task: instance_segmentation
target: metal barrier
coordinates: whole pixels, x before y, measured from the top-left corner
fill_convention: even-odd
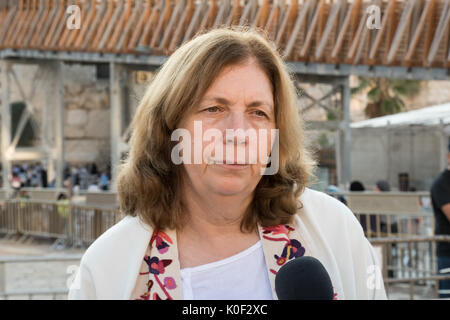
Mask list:
[[[347,205],[352,211],[360,222],[364,230],[365,234],[368,238],[417,236],[429,236],[433,235],[434,229],[434,217],[431,206],[430,194],[426,192],[369,192],[348,192],[330,193],[330,195],[344,199]]]
[[[382,257],[383,275],[386,291],[389,295],[390,286],[397,284],[404,283],[409,284],[409,293],[410,299],[414,299],[417,291],[416,284],[434,292],[434,298],[438,298],[439,280],[446,280],[450,279],[450,273],[443,275],[438,273],[435,250],[435,246],[436,242],[450,242],[450,236],[442,235],[437,235],[433,236],[394,237],[386,238],[373,238],[369,240],[374,247],[380,247],[382,251]]]
[[[117,207],[107,206],[95,206],[91,205],[75,204],[69,201],[51,201],[20,199],[14,199],[0,203],[0,232],[4,233],[46,237],[62,240],[69,244],[75,244],[81,246],[89,245],[105,231],[123,218],[123,216]]]
[[[72,243],[78,243],[82,245],[89,245],[105,231],[121,220],[124,216],[117,208],[83,205],[76,204],[78,205],[71,205],[69,210],[70,218],[70,233],[68,236]]]
[[[44,262],[48,263],[55,262],[71,261],[75,261],[79,262],[83,256],[80,254],[75,254],[73,255],[56,256],[38,257],[0,257],[0,298],[7,300],[9,297],[18,296],[25,296],[29,298],[27,299],[32,299],[33,296],[50,296],[55,300],[57,295],[66,295],[68,292],[68,288],[50,289],[41,289],[29,290],[25,289],[21,290],[10,290],[6,291],[6,270],[5,265],[15,263],[29,263]]]

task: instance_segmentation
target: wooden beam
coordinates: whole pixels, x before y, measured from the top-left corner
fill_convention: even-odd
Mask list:
[[[252,28],[256,28],[258,27],[263,28],[265,25],[269,14],[270,4],[269,0],[263,0],[261,5],[258,8],[256,16],[252,24]]]
[[[407,30],[406,29],[407,26],[411,21],[414,5],[415,0],[410,0],[405,3],[402,14],[400,18],[400,22],[398,26],[389,51],[386,60],[385,59],[386,64],[391,64],[396,54],[402,40]]]
[[[200,25],[198,32],[202,32],[200,31],[206,30],[213,26],[214,22],[219,10],[216,0],[212,0],[208,2],[210,3],[208,12],[204,17]]]
[[[163,30],[164,30],[169,22],[172,12],[172,0],[165,0],[164,3],[164,9],[162,13],[158,22],[158,24],[152,38],[150,45],[150,47],[154,48],[158,47]]]
[[[176,0],[175,4],[174,9],[171,13],[171,14],[167,27],[164,29],[162,39],[159,45],[158,44],[158,49],[162,52],[165,50],[170,43],[169,41],[174,33],[176,29],[176,25],[179,20],[180,22],[180,19],[185,9],[186,0]]]
[[[306,22],[307,12],[308,14],[309,8],[313,5],[314,1],[315,0],[308,0],[301,8],[296,20],[295,25],[290,36],[285,50],[283,53],[283,58],[288,59],[291,55],[299,33],[301,29]]]
[[[152,38],[154,29],[156,29],[156,26],[159,20],[164,4],[163,0],[156,0],[156,5],[152,8],[150,17],[149,18],[146,25],[142,35],[139,41],[139,45],[137,46],[141,46],[144,47],[149,46]]]
[[[97,48],[95,49],[101,51],[106,50],[107,44],[110,40],[110,38],[113,34],[114,29],[120,21],[121,15],[123,11],[124,5],[124,0],[118,0],[118,2],[114,10],[114,12],[110,20],[108,21],[107,26],[103,34],[100,42]]]
[[[134,29],[129,42],[128,42],[126,51],[128,52],[132,52],[137,45],[138,42],[140,38],[144,33],[145,25],[150,23],[151,22],[150,18],[153,10],[152,9],[152,2],[151,0],[147,0],[146,2],[145,9],[142,15],[140,15],[140,19],[138,20],[137,27]]]
[[[23,22],[19,30],[18,30],[16,38],[12,41],[11,47],[15,49],[21,48],[24,44],[24,39],[28,32],[30,24],[32,23],[36,15],[37,11],[37,7],[38,5],[37,0],[32,0],[28,9],[28,13]]]
[[[21,21],[24,14],[24,8],[26,5],[25,0],[19,0],[19,2],[16,16],[14,18],[9,26],[7,34],[4,40],[5,47],[9,47],[11,40],[11,38],[17,29],[18,25]]]
[[[287,35],[291,33],[295,22],[295,17],[297,16],[298,10],[298,1],[290,1],[288,8],[284,16],[279,30],[276,37],[275,43],[277,47],[281,47],[282,43],[287,36]]]
[[[126,48],[133,34],[133,27],[135,26],[135,22],[138,21],[141,14],[146,12],[146,10],[142,10],[145,2],[138,0],[134,0],[134,7],[132,12],[116,45],[114,49],[117,52],[126,52]]]
[[[10,0],[9,5],[14,4],[14,6],[9,8],[8,14],[0,29],[0,48],[2,48],[6,47],[5,42],[6,44],[6,38],[10,29],[10,27],[18,14],[19,7],[17,3],[18,2],[12,2],[12,0]]]
[[[413,36],[408,48],[405,58],[403,62],[403,65],[407,66],[411,66],[411,63],[412,57],[416,49],[419,42],[420,36],[422,35],[426,21],[429,20],[431,10],[433,6],[434,0],[430,0],[428,1],[427,1],[423,10],[418,24],[414,31]]]
[[[221,2],[220,0],[219,10],[216,16],[214,21],[213,28],[217,28],[223,26],[224,22],[225,20],[226,22],[226,17],[231,7],[230,0],[222,0]]]
[[[195,7],[195,11],[193,15],[193,17],[190,21],[181,43],[184,43],[188,41],[193,35],[195,30],[197,30],[201,22],[201,18],[202,14],[204,14],[207,9],[207,0],[201,0],[201,2]]]
[[[114,0],[112,1],[106,1],[107,7],[105,14],[101,18],[101,23],[99,27],[96,31],[94,40],[87,45],[86,50],[89,51],[93,51],[97,50],[99,46],[102,39],[102,37],[107,27],[108,23],[110,23],[110,21],[114,13],[114,9],[115,5]]]
[[[322,13],[324,9],[325,4],[325,0],[319,0],[319,4],[316,9],[313,18],[309,27],[305,41],[300,51],[300,57],[305,58],[307,54],[315,31],[318,26],[319,17]]]
[[[331,59],[332,61],[336,61],[338,54],[340,51],[342,47],[344,41],[345,35],[352,32],[351,29],[349,33],[348,29],[349,29],[351,25],[351,22],[355,17],[360,5],[360,0],[355,0],[351,5],[345,17],[344,21],[340,30],[334,47],[333,48],[331,55]]]
[[[381,24],[381,28],[378,32],[375,39],[374,43],[369,53],[369,59],[370,63],[374,63],[377,51],[385,33],[388,28],[388,24],[394,12],[395,6],[397,0],[390,0],[388,3],[386,10],[383,15]],[[386,49],[387,51],[387,46]]]
[[[124,9],[122,6],[122,11],[120,15],[118,17],[118,22],[115,24],[114,29],[105,47],[105,51],[107,52],[111,52],[115,51],[115,48],[121,36],[122,35],[126,34],[126,32],[125,27],[130,19],[130,17],[132,10],[132,1],[130,0],[126,0],[125,4],[124,5]]]
[[[95,15],[85,35],[81,40],[79,46],[80,50],[87,50],[87,49],[95,40],[96,36],[98,36],[98,33],[99,29],[102,25],[103,17],[107,14],[108,10],[107,3],[106,1],[100,1],[98,9],[95,10]]]
[[[48,13],[50,12],[50,0],[40,0],[39,9],[35,16],[34,15],[33,21],[31,21],[29,29],[25,37],[22,42],[24,47],[30,47],[31,43],[30,43],[33,36],[36,32],[37,27],[39,22],[42,21],[46,21]]]
[[[48,29],[47,33],[44,32],[35,34],[32,40],[32,46],[39,46],[43,49],[48,49],[53,46],[56,42],[59,35],[62,32],[64,15],[65,15],[65,11],[64,4],[57,0],[54,0],[54,5],[51,12],[49,14],[49,18],[45,22],[42,27],[43,31]]]
[[[336,28],[337,18],[338,18],[338,14],[342,7],[342,2],[334,2],[332,7],[331,12],[328,18],[325,29],[321,37],[321,39],[317,47],[316,48],[315,55],[315,59],[318,60],[321,58],[324,51],[325,46],[329,38],[331,32],[333,28]]]
[[[438,26],[437,26],[428,56],[426,62],[426,66],[431,66],[434,61],[437,52],[440,45],[440,42],[445,32],[448,28],[450,19],[450,13],[449,2],[447,1],[446,0],[445,5],[440,17]]]
[[[268,34],[269,38],[273,39],[275,38],[274,33],[276,36],[277,27],[279,16],[279,12],[280,10],[278,1],[274,1],[270,9],[269,15],[267,21],[267,22],[264,27],[264,31]]]
[[[89,30],[93,28],[95,18],[97,14],[97,0],[90,0],[89,10],[89,14],[84,16],[81,21],[82,24],[81,29],[79,33],[72,46],[72,50],[78,50],[82,49],[82,45],[88,34]]]
[[[241,26],[246,25],[250,25],[251,18],[250,14],[251,15],[252,8],[256,6],[256,1],[258,0],[249,0],[245,5],[241,17],[240,15],[239,25]]]
[[[168,50],[168,54],[169,54],[176,50],[177,46],[183,42],[179,43],[181,38],[181,42],[183,40],[182,35],[183,37],[183,33],[186,34],[187,28],[192,20],[195,7],[194,0],[188,0],[187,4],[179,22],[178,25],[175,30],[174,34],[170,43],[169,42]],[[200,2],[197,6],[201,9],[202,5]]]

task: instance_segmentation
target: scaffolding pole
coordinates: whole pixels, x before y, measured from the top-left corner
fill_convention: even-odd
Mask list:
[[[112,62],[109,64],[110,70],[110,138],[111,144],[110,148],[111,152],[111,183],[110,187],[111,191],[117,191],[117,186],[116,184],[119,171],[119,166],[121,159],[122,150],[121,147],[122,143],[123,121],[122,113],[123,109],[122,105],[125,99],[123,91],[125,85],[127,70],[123,65]]]
[[[2,102],[2,115],[1,136],[1,156],[2,166],[3,188],[9,191],[10,187],[10,181],[9,177],[11,170],[11,165],[9,151],[8,151],[11,140],[11,116],[9,104],[10,84],[9,74],[10,62],[3,60],[1,63],[1,72]]]

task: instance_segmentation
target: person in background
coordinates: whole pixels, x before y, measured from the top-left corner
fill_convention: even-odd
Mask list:
[[[29,180],[27,176],[27,174],[24,168],[22,166],[20,169],[19,176],[21,183],[21,187],[24,187],[29,186]]]
[[[66,218],[67,218],[69,214],[68,207],[69,201],[67,195],[63,193],[60,193],[57,198],[58,205],[57,206],[57,210],[60,217],[65,219]]]
[[[387,192],[391,191],[391,190],[390,186],[388,182],[384,180],[378,180],[375,185],[374,190],[377,192]]]
[[[14,191],[12,197],[14,198],[18,195],[21,188],[22,184],[21,180],[17,172],[13,172],[12,175],[11,183],[11,187],[12,187]]]
[[[96,164],[94,163],[92,163],[90,167],[90,174],[93,175],[98,175],[98,169]]]
[[[347,202],[345,196],[336,194],[340,192],[341,192],[339,188],[337,186],[333,185],[329,185],[326,190],[325,192],[342,202],[342,203],[347,204]]]
[[[92,192],[100,192],[100,189],[96,183],[91,183],[93,184],[90,184],[87,190],[87,191]]]
[[[376,232],[376,216],[374,215],[360,214],[359,218],[360,222],[365,234],[368,234],[368,225],[367,227],[368,223],[370,227],[370,232]],[[350,191],[353,192],[361,192],[365,191],[365,188],[363,184],[359,181],[352,181],[350,185]]]
[[[430,194],[435,218],[435,229],[434,231],[435,235],[450,235],[450,141],[449,139],[447,158],[448,162],[448,166],[434,181],[432,185]],[[443,274],[450,275],[450,242],[437,242],[437,249],[438,273]],[[439,284],[439,298],[450,298],[450,280],[442,280]]]
[[[104,191],[107,191],[108,189],[108,177],[106,169],[105,171],[103,171],[100,177],[100,189]]]
[[[365,191],[365,188],[363,184],[359,181],[352,181],[350,185],[350,191]]]
[[[385,180],[378,180],[375,185],[374,190],[376,192],[390,192],[391,190],[390,184]],[[387,219],[385,215],[381,215],[380,218],[380,231],[385,234],[387,235],[388,233],[387,223]],[[398,224],[397,222],[393,222],[392,224],[391,222],[391,228],[390,233],[394,234],[399,232],[398,231]]]
[[[42,168],[41,171],[41,176],[40,174],[41,181],[41,185],[43,188],[47,188],[48,186],[48,181],[47,172],[45,168]]]

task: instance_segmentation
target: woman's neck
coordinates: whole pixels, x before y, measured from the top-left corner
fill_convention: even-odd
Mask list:
[[[252,195],[241,195],[229,196],[217,194],[211,194],[206,192],[201,194],[192,188],[185,188],[183,193],[187,211],[185,216],[184,231],[190,231],[206,237],[214,235],[229,235],[235,233],[240,233],[240,226],[246,210],[250,204],[252,199]]]
[[[243,233],[240,228],[241,222],[246,209],[251,201],[251,197],[235,196],[231,196],[225,197],[220,195],[195,192],[193,188],[187,188],[182,191],[187,209],[181,229],[177,230],[177,240],[179,252],[179,260],[181,268],[193,267],[204,264],[220,260],[238,253],[248,248],[256,243],[260,238],[257,226],[251,233]]]

